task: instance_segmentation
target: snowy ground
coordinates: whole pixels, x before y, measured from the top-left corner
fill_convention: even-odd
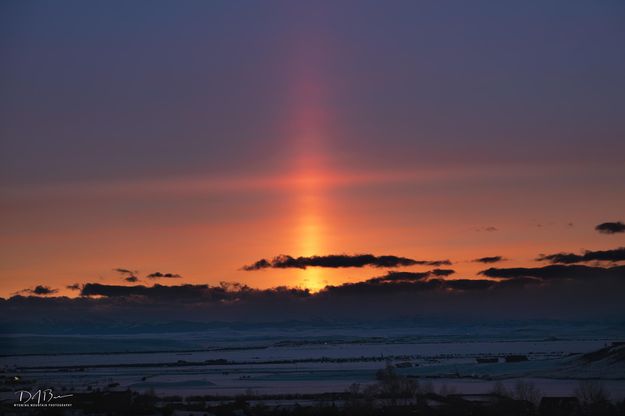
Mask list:
[[[531,380],[546,395],[571,395],[581,379],[600,379],[616,399],[625,397],[625,368],[622,362],[580,364],[580,356],[625,338],[616,330],[594,331],[573,326],[554,329],[543,327],[443,329],[429,328],[296,328],[204,331],[196,333],[108,336],[61,336],[10,335],[3,339],[0,364],[5,374],[16,375],[37,385],[70,391],[83,391],[87,389],[130,389],[141,391],[152,389],[159,395],[234,395],[252,391],[258,394],[341,392],[353,383],[367,384],[375,381],[375,372],[389,363],[404,365],[397,371],[422,383],[431,383],[433,390],[447,389],[462,393],[483,393],[491,391],[496,380],[511,386],[520,379]],[[529,361],[513,363],[503,361],[507,355],[525,355]],[[478,364],[475,358],[500,358],[498,363]],[[19,355],[18,351],[27,351],[29,355]]]

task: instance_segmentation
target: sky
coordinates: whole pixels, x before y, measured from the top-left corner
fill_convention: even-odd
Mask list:
[[[625,221],[625,5],[622,1],[491,2],[377,1],[149,2],[5,1],[0,7],[0,247],[0,295],[5,298],[46,286],[56,295],[79,296],[69,285],[217,285],[224,280],[263,290],[283,285],[316,291],[370,280],[391,271],[426,272],[438,267],[454,269],[453,279],[484,279],[481,271],[494,266],[474,259],[500,256],[497,268],[538,268],[551,263],[538,255],[613,250],[625,246],[625,232],[597,232],[598,223]],[[300,257],[369,254],[416,259],[417,264],[386,267],[267,267],[246,271],[245,266],[281,255]],[[606,269],[622,260],[600,262],[581,259],[581,263]],[[433,266],[417,262],[449,260],[449,265]],[[155,272],[175,277],[146,277]]]

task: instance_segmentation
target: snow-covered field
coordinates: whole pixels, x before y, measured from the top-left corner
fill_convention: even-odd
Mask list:
[[[352,383],[366,384],[375,382],[375,372],[389,363],[397,366],[399,373],[431,386],[436,391],[443,389],[464,393],[489,393],[497,381],[511,386],[520,379],[530,380],[546,395],[571,395],[581,379],[600,379],[615,399],[625,397],[625,366],[623,362],[607,362],[605,358],[583,363],[579,357],[623,339],[618,330],[590,331],[586,328],[562,327],[556,329],[540,328],[436,328],[295,328],[270,328],[209,331],[189,333],[89,336],[61,336],[10,335],[4,338],[0,364],[5,374],[15,375],[36,385],[83,392],[88,389],[131,389],[139,391],[153,390],[160,395],[233,395],[252,392],[258,394],[342,392]],[[527,361],[506,362],[505,358],[511,355],[527,357]],[[497,363],[477,363],[476,358],[498,359]],[[55,346],[50,353],[45,346]],[[18,354],[20,349],[29,355]]]

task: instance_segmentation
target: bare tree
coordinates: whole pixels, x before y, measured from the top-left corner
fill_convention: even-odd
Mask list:
[[[384,399],[387,405],[394,406],[398,404],[398,399],[404,399],[404,401],[411,401],[416,395],[419,387],[416,382],[398,374],[394,366],[387,362],[386,368],[379,370],[376,374],[376,378],[378,381],[378,389],[380,396]]]
[[[515,385],[514,394],[515,399],[529,402],[537,406],[542,396],[542,394],[533,382],[526,381],[522,380],[518,380]]]
[[[609,402],[610,398],[605,386],[601,381],[595,380],[584,380],[579,382],[577,389],[575,390],[575,394],[582,405],[592,405],[600,403],[605,403]]]
[[[501,381],[497,381],[493,386],[492,390],[492,394],[498,395],[504,397],[511,397],[512,395],[511,393]]]

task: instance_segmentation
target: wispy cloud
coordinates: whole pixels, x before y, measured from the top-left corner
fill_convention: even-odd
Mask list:
[[[42,285],[37,285],[37,286],[33,288],[29,288],[18,291],[17,294],[26,294],[38,296],[45,296],[54,294],[58,292],[58,289],[53,289],[48,286]]]
[[[478,258],[473,260],[473,262],[485,263],[485,264],[501,262],[501,261],[506,260],[501,256],[491,256],[489,257],[484,257]]]
[[[174,273],[167,273],[155,272],[150,274],[149,273],[146,277],[151,279],[170,278],[181,278],[182,276],[178,274]]]

